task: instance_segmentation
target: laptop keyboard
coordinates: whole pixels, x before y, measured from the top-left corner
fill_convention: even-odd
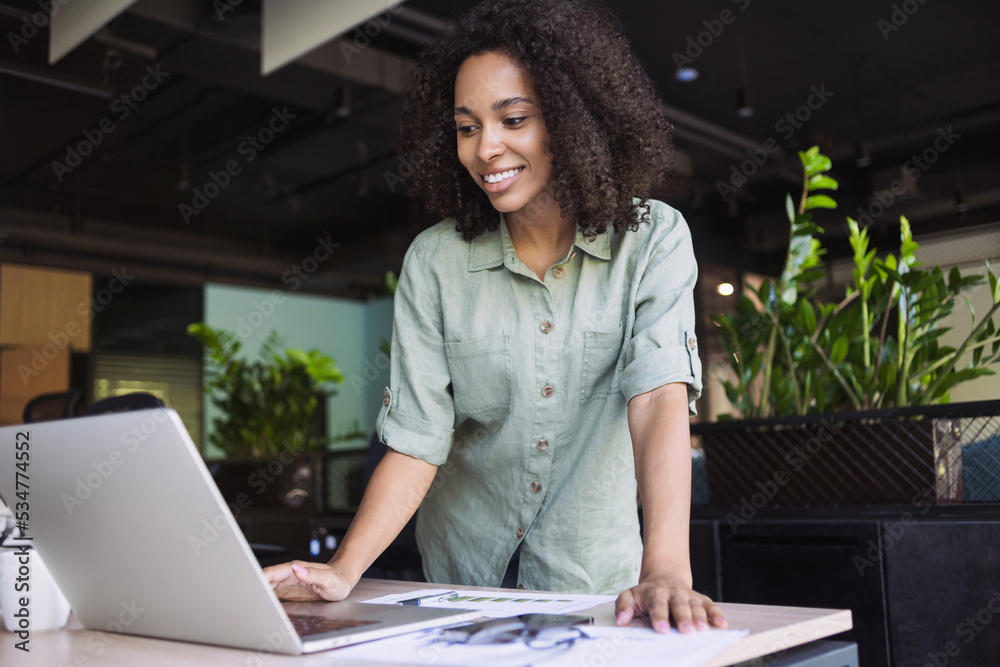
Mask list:
[[[376,623],[378,621],[357,619],[334,618],[312,615],[287,614],[294,628],[300,637],[322,634],[339,630],[355,628]]]

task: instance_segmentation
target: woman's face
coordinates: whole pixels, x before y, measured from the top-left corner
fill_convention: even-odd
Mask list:
[[[551,157],[547,150],[549,136],[538,107],[536,93],[525,83],[517,66],[504,55],[492,52],[470,57],[460,66],[455,83],[455,118],[459,159],[475,181],[487,194],[494,208],[503,213],[521,213],[531,204],[540,212],[552,206],[558,207],[550,193],[545,191],[552,178]]]

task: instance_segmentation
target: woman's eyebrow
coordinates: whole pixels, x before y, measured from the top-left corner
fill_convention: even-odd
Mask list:
[[[507,107],[517,104],[522,103],[534,105],[533,101],[527,97],[519,96],[513,96],[502,100],[498,100],[492,103],[491,108],[494,112],[499,111]]]
[[[522,103],[527,104],[534,105],[534,102],[529,98],[521,96],[514,96],[495,101],[491,104],[491,110],[496,112],[513,105]],[[454,107],[454,115],[474,115],[472,111],[465,105]]]

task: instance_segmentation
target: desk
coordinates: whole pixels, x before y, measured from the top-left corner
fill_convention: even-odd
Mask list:
[[[15,635],[0,631],[0,665],[21,665],[91,667],[122,667],[172,665],[217,665],[279,667],[313,667],[336,665],[372,667],[380,663],[336,661],[336,650],[304,656],[259,655],[254,652],[86,630],[73,616],[65,630],[31,635],[30,655],[14,648]],[[705,667],[722,667],[808,643],[852,628],[851,612],[847,610],[830,610],[720,603],[732,629],[749,629],[751,634],[719,656]],[[384,595],[426,588],[429,584],[368,579],[363,579],[347,599],[361,601]],[[594,617],[597,624],[614,625],[614,610],[612,602],[584,612]],[[457,590],[483,590],[472,587],[448,586]],[[239,614],[234,610],[233,619]]]

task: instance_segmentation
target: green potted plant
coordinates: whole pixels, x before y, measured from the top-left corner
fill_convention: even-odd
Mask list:
[[[306,351],[294,347],[279,353],[281,340],[273,330],[263,342],[258,360],[249,360],[238,355],[242,342],[232,333],[199,322],[188,326],[188,333],[202,343],[208,356],[205,374],[205,387],[211,400],[222,413],[213,420],[214,430],[210,438],[210,443],[230,457],[275,457],[283,451],[299,453],[324,449],[331,438],[315,432],[314,424],[320,400],[335,393],[333,386],[345,380],[332,357],[316,349]]]
[[[1000,339],[994,317],[1000,308],[1000,285],[987,263],[985,275],[963,276],[957,267],[946,274],[938,267],[922,267],[915,259],[916,245],[906,218],[901,218],[899,252],[881,255],[871,246],[867,230],[848,217],[849,242],[853,251],[853,272],[842,299],[825,300],[818,289],[823,251],[811,210],[836,208],[836,201],[819,191],[837,190],[838,183],[827,174],[832,162],[815,147],[799,155],[805,171],[802,194],[797,204],[788,195],[786,208],[790,224],[789,247],[782,275],[742,294],[733,313],[713,316],[735,379],[723,381],[728,399],[743,415],[744,421],[695,426],[706,452],[710,492],[715,504],[737,504],[764,486],[778,489],[766,499],[768,504],[855,504],[910,502],[915,495],[931,493],[939,500],[961,499],[961,436],[955,415],[983,411],[983,406],[934,410],[926,406],[949,403],[949,390],[960,383],[995,372],[989,367],[1000,360]],[[941,343],[941,337],[951,329],[942,322],[953,313],[967,289],[988,282],[993,306],[977,317],[970,305],[971,331],[955,348]],[[972,361],[961,365],[970,352]]]
[[[247,359],[239,354],[243,344],[235,334],[200,323],[195,323],[188,326],[188,333],[202,344],[206,350],[205,391],[220,413],[214,420],[210,443],[225,455],[226,460],[213,462],[213,475],[226,498],[244,498],[263,506],[322,510],[326,501],[324,455],[327,445],[334,441],[362,436],[355,425],[353,432],[330,438],[318,418],[325,412],[323,403],[345,379],[333,358],[319,350],[281,349],[281,340],[273,330],[263,342],[257,359]],[[361,467],[359,462],[356,469],[344,477],[359,488],[347,489],[347,497],[355,503],[360,495]]]

